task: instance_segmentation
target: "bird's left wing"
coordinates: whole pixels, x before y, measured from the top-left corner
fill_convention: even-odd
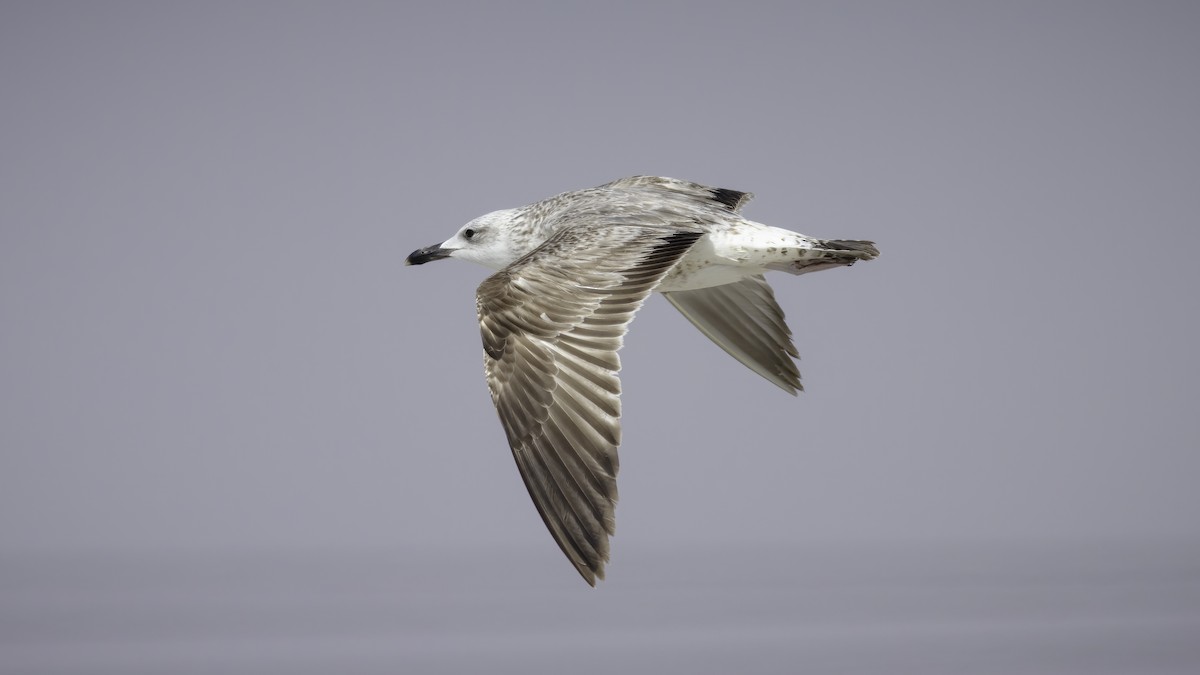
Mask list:
[[[703,234],[667,226],[607,224],[602,227],[565,227],[529,254],[483,282],[476,295],[485,355],[485,367],[488,386],[525,485],[552,536],[587,583],[594,585],[608,559],[608,537],[613,533],[620,434],[619,349],[632,317],[662,278]]]

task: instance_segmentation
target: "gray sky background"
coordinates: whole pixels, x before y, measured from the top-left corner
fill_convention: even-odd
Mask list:
[[[300,549],[458,551],[481,560],[498,547],[532,552],[549,575],[571,575],[527,498],[485,389],[472,293],[487,271],[461,262],[403,268],[408,251],[442,240],[473,216],[636,173],[663,174],[757,193],[748,217],[817,236],[875,239],[883,256],[868,265],[773,281],[796,335],[807,392],[793,400],[722,353],[658,297],[637,318],[624,351],[625,431],[614,567],[632,578],[639,551],[832,541],[1200,539],[1197,312],[1200,193],[1200,9],[1189,2],[567,3],[5,3],[0,10],[0,552]]]

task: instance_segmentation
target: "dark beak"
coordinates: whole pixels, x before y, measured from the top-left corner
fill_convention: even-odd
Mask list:
[[[415,251],[408,256],[405,261],[405,265],[419,265],[448,257],[452,253],[453,249],[447,249],[443,248],[439,245],[433,245]]]

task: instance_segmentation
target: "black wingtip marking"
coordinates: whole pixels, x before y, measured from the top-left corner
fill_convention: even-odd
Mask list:
[[[737,210],[744,200],[748,193],[724,188],[711,188],[712,200],[719,202],[731,210]]]

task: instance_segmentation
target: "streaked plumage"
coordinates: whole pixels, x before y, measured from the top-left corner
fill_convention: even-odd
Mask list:
[[[799,358],[782,312],[762,274],[770,269],[799,274],[874,258],[879,253],[871,242],[817,239],[748,221],[738,213],[751,194],[660,177],[631,177],[590,189],[565,193],[524,207],[494,212],[473,220],[448,241],[413,252],[405,262],[413,265],[447,257],[463,258],[501,270],[480,284],[477,298],[488,386],[523,480],[549,531],[588,584],[603,576],[614,522],[620,429],[619,350],[631,319],[650,293],[657,290],[724,351],[792,395],[802,388],[793,358]]]

